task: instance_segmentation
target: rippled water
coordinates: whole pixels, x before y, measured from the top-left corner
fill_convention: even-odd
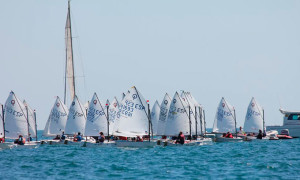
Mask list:
[[[234,178],[269,179],[300,179],[300,139],[292,139],[294,140],[274,141],[263,141],[236,143],[214,143],[213,145],[192,147],[160,147],[140,149],[122,148],[89,148],[69,146],[41,146],[36,149],[16,149],[0,151],[1,179],[31,179],[35,178],[44,179],[51,179],[55,178],[60,179],[72,178],[83,179],[175,179],[183,178],[188,179],[230,179]]]

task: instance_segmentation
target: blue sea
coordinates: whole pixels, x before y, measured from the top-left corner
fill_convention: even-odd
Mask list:
[[[66,179],[70,178],[75,179],[178,179],[300,179],[300,139],[294,139],[290,140],[264,141],[233,143],[214,143],[210,145],[203,146],[161,147],[134,149],[135,148],[91,148],[68,146],[41,146],[35,149],[18,149],[4,150],[0,151],[0,169],[1,179]],[[43,133],[39,130],[39,134]]]

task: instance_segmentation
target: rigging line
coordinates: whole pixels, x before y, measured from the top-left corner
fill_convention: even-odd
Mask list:
[[[104,108],[103,108],[101,103],[99,99],[97,94],[95,93],[97,99],[100,105],[100,106],[103,111],[106,118],[107,120],[107,114],[105,112]]]

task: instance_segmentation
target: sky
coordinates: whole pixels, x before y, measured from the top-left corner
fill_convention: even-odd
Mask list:
[[[251,1],[239,0],[219,0],[209,1],[191,0],[187,1],[175,0],[129,0],[88,0],[71,0],[71,13],[74,49],[74,56],[77,94],[82,102],[90,101],[95,91],[103,102],[116,96],[120,100],[122,92],[125,92],[134,85],[153,106],[155,100],[161,102],[166,92],[172,97],[179,90],[190,91],[200,104],[204,106],[206,113],[207,128],[212,128],[217,107],[222,97],[236,108],[237,126],[243,126],[248,105],[252,97],[264,108],[266,125],[281,125],[283,116],[279,111],[280,107],[289,110],[300,110],[299,76],[300,58],[300,1],[294,0],[255,0]],[[12,89],[20,99],[25,99],[37,112],[38,130],[44,128],[56,96],[63,98],[64,88],[65,42],[64,36],[67,11],[67,0],[12,0],[8,1],[0,0],[0,73],[2,81],[0,87],[0,103],[4,104]]]

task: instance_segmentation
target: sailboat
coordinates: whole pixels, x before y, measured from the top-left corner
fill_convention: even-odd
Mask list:
[[[121,102],[119,108],[119,110],[117,114],[117,118],[114,126],[114,130],[113,135],[120,137],[127,138],[127,140],[116,140],[116,146],[121,147],[151,147],[157,144],[155,142],[150,140],[151,123],[149,109],[147,103],[141,94],[134,85]],[[137,142],[133,139],[138,139],[138,135],[140,137],[144,136],[148,136],[149,141],[144,140],[143,142]]]
[[[257,134],[261,129],[262,131],[265,129],[264,126],[265,123],[264,122],[263,112],[264,112],[263,108],[258,104],[254,98],[252,98],[248,107],[247,112],[245,119],[244,126],[244,131],[247,133],[255,133]]]
[[[4,109],[4,129],[5,139],[18,139],[21,134],[27,141],[24,145],[18,145],[11,143],[1,143],[0,146],[3,147],[7,147],[7,146],[11,148],[13,147],[26,148],[33,148],[37,146],[36,142],[32,142],[28,141],[29,133],[30,135],[30,128],[28,116],[27,109],[23,103],[17,97],[13,91],[11,91],[6,101]]]
[[[217,110],[214,122],[212,133],[216,134],[216,141],[219,142],[231,142],[242,141],[242,138],[236,137],[232,138],[228,138],[222,137],[224,133],[226,133],[228,132],[237,134],[236,127],[236,118],[235,111],[234,107],[227,102],[223,96],[222,98],[217,109]]]
[[[75,88],[75,81],[74,62],[73,53],[72,32],[71,25],[70,4],[70,0],[68,2],[68,9],[66,22],[65,29],[65,41],[66,55],[65,68],[64,91],[64,96],[63,101],[62,103],[58,96],[57,98],[52,109],[45,127],[44,134],[46,136],[55,136],[60,135],[65,131],[66,123],[67,125],[68,114],[69,112],[67,108],[66,109],[67,100],[73,101],[72,103],[78,99],[77,97],[75,98],[76,93]],[[76,102],[76,107],[80,103]],[[55,108],[56,107],[59,103],[59,107]],[[69,127],[71,126],[69,122]],[[80,106],[82,108],[81,103]],[[56,115],[61,114],[58,116]]]
[[[98,132],[103,132],[104,136],[109,136],[109,124],[107,114],[105,113],[106,109],[102,105],[96,93],[94,93],[93,97],[89,105],[87,116],[87,118],[84,135],[88,137],[93,137],[100,136]],[[104,143],[96,143],[95,139],[94,138],[90,138],[90,139],[85,142],[84,142],[83,146],[86,147],[91,147],[96,145],[99,146],[99,145],[104,146],[110,145],[109,141],[105,141]]]
[[[63,131],[64,132],[66,124],[68,112],[68,110],[64,103],[62,102],[58,96],[57,95],[56,100],[53,106],[44,130],[43,135],[43,136],[50,137],[54,137],[58,135],[61,135]]]
[[[151,118],[153,133],[152,131],[153,135],[155,135],[157,134],[158,121],[160,113],[160,106],[157,100],[156,100],[153,106],[151,113]]]
[[[158,120],[157,131],[156,135],[164,136],[165,134],[165,132],[166,122],[169,110],[171,102],[171,100],[170,96],[166,93],[163,99],[161,104],[159,118]]]
[[[32,109],[24,99],[23,104],[25,105],[26,113],[28,121],[28,124],[29,134],[31,138],[35,138],[36,140],[37,141],[38,141],[37,132],[36,115],[35,110]]]

